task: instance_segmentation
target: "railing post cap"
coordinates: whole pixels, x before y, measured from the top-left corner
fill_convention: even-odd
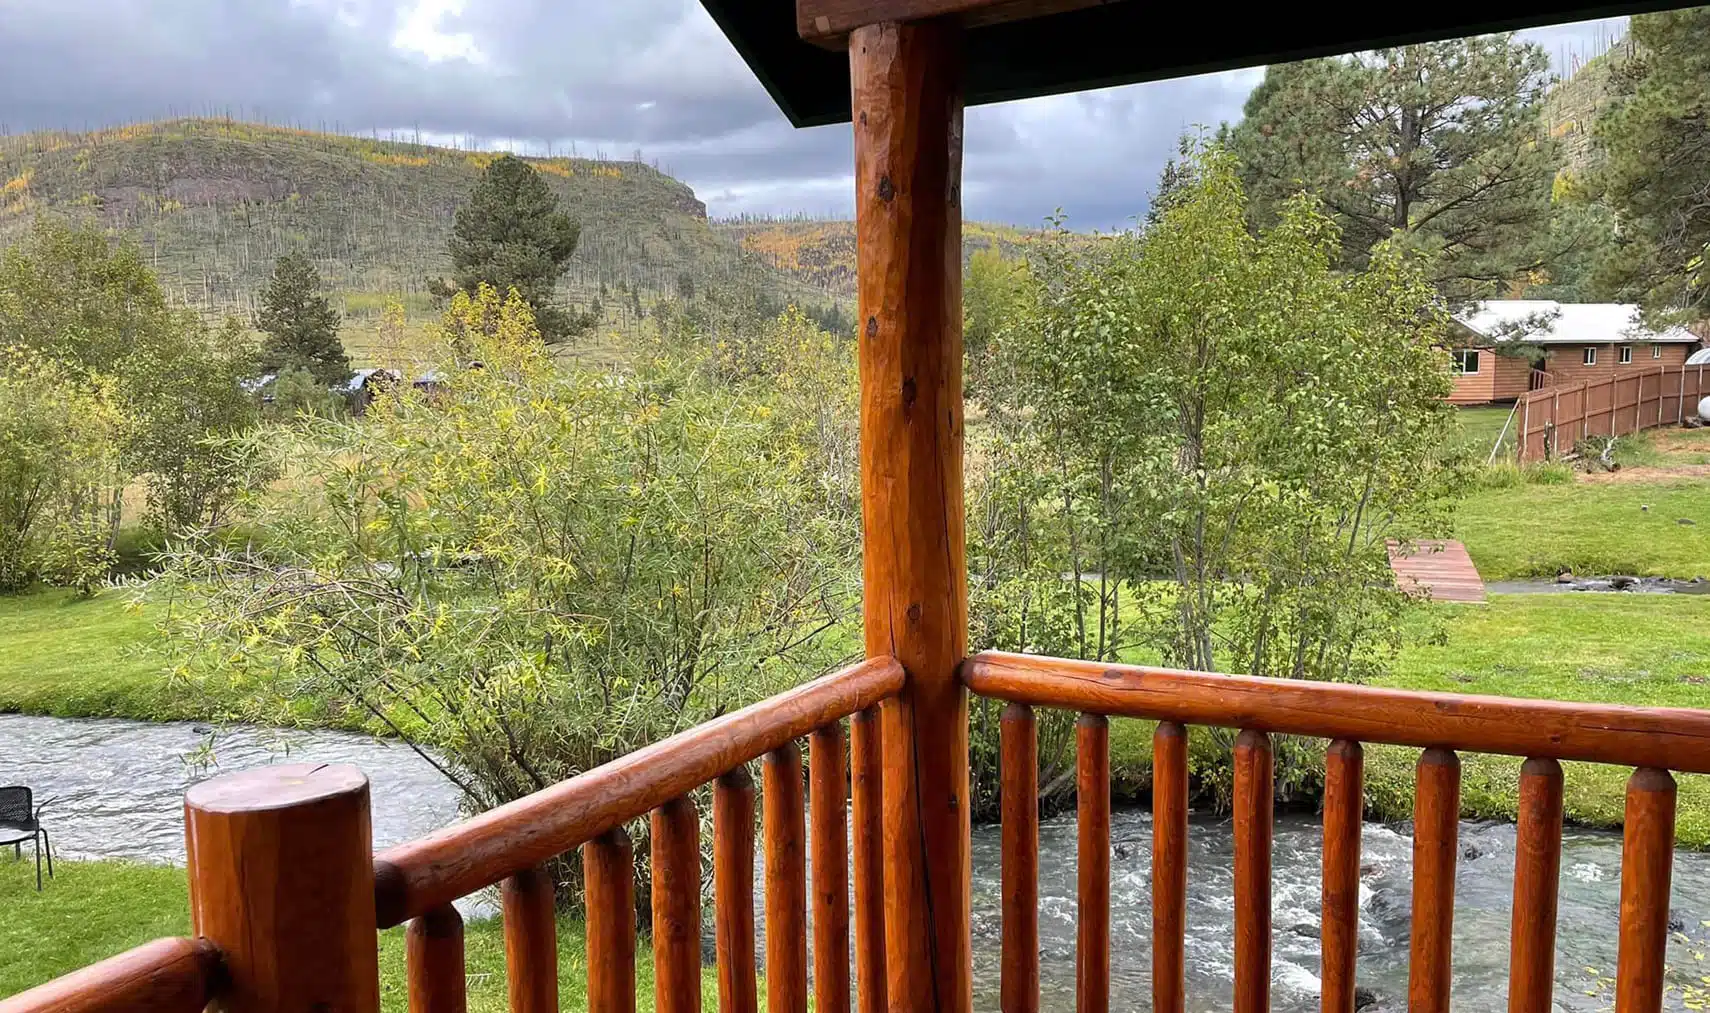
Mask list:
[[[359,768],[349,764],[320,764],[301,763],[274,765],[221,775],[195,784],[185,793],[186,808],[209,813],[233,813],[258,812],[300,806],[368,792],[368,779]]]

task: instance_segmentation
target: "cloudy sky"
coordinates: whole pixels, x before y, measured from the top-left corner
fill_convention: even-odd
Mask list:
[[[843,215],[851,213],[851,146],[848,126],[795,130],[786,123],[696,0],[67,0],[0,0],[0,125],[6,130],[91,127],[166,116],[216,112],[351,132],[394,131],[487,146],[629,157],[636,151],[691,184],[715,216],[741,213]],[[968,112],[964,192],[970,218],[1032,224],[1061,206],[1078,227],[1111,227],[1142,211],[1158,172],[1184,130],[1234,119],[1262,71],[1252,70],[973,109]],[[1561,67],[1621,34],[1621,19],[1528,31]]]

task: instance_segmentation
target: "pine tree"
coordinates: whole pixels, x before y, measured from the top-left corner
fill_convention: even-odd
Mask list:
[[[1599,191],[1621,224],[1613,251],[1598,271],[1598,286],[1621,300],[1636,299],[1648,312],[1682,312],[1699,320],[1710,315],[1710,207],[1704,198],[1710,184],[1710,11],[1702,8],[1636,16],[1631,23],[1633,58],[1612,73],[1615,103],[1595,128],[1602,165],[1592,173],[1593,191]]]
[[[257,326],[265,335],[258,360],[262,369],[276,373],[291,369],[304,369],[328,387],[346,382],[351,372],[349,360],[339,336],[341,318],[322,291],[322,280],[309,258],[300,252],[288,252],[277,259],[271,279],[262,294]]]
[[[1321,199],[1342,231],[1344,262],[1361,268],[1377,243],[1399,233],[1407,244],[1435,255],[1432,281],[1450,298],[1486,297],[1504,291],[1512,281],[1551,266],[1565,251],[1550,243],[1550,193],[1559,153],[1540,121],[1539,106],[1549,81],[1547,56],[1539,46],[1502,34],[1394,48],[1356,56],[1273,65],[1246,102],[1244,120],[1229,132],[1225,142],[1241,162],[1252,223],[1265,228],[1276,222],[1289,198],[1304,190]]]
[[[457,211],[453,233],[448,245],[454,269],[454,289],[474,294],[484,282],[504,294],[514,287],[533,309],[541,335],[548,342],[562,341],[588,325],[586,320],[553,304],[554,285],[565,272],[579,241],[580,225],[559,209],[559,202],[539,173],[524,161],[506,153],[489,164],[467,203]]]

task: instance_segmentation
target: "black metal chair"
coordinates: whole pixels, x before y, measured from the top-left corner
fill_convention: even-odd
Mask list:
[[[31,788],[23,786],[0,786],[0,846],[12,843],[16,860],[21,859],[21,846],[24,841],[31,841],[35,849],[37,892],[42,889],[42,857],[46,852],[48,876],[53,877],[52,854],[47,832],[40,822],[40,807],[34,807]]]

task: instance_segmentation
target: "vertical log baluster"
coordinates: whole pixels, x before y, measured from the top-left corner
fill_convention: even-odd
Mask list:
[[[701,939],[699,819],[695,805],[688,797],[680,797],[653,811],[651,818],[652,848],[652,901],[655,980],[655,1006],[658,1013],[699,1013],[701,1008],[700,943]]]
[[[1000,1007],[1005,1013],[1037,1013],[1039,1006],[1038,871],[1038,790],[1037,727],[1031,706],[1013,702],[1006,705],[1000,720],[1000,763],[1002,940]]]
[[[1153,851],[1152,855],[1153,913],[1153,1010],[1157,1013],[1183,1013],[1185,1006],[1185,944],[1188,804],[1187,729],[1181,724],[1162,721],[1155,730],[1153,752]]]
[[[586,902],[587,988],[589,1013],[636,1013],[636,925],[633,847],[625,829],[618,827],[585,844],[582,850]]]
[[[757,1013],[756,942],[754,904],[754,838],[755,790],[745,764],[716,779],[713,794],[713,821],[716,955],[718,978],[719,1006],[721,1013]]]
[[[1451,980],[1451,949],[1460,790],[1460,763],[1454,751],[1428,748],[1421,756],[1416,769],[1409,995],[1409,1013],[1449,1013]]]
[[[454,906],[445,905],[409,922],[406,931],[406,957],[408,1008],[411,1013],[465,1013],[467,1008],[464,922]]]
[[[815,1013],[850,1013],[849,869],[848,865],[846,751],[841,723],[832,723],[813,732],[809,739],[812,892],[813,980]]]
[[[1269,736],[1262,732],[1247,730],[1240,732],[1234,748],[1234,833],[1235,973],[1233,1010],[1237,1013],[1267,1013],[1269,1006],[1271,943],[1271,869],[1273,822],[1273,754]]]
[[[807,904],[804,861],[805,820],[800,751],[793,741],[767,754],[763,761],[763,815],[765,846],[765,925],[767,1004],[768,1013],[806,1013],[808,1002],[805,909]]]
[[[854,939],[858,1013],[886,1013],[882,785],[882,757],[879,710],[875,707],[852,714],[850,731],[853,844],[852,866],[854,878]]]
[[[1363,802],[1363,748],[1357,741],[1335,740],[1327,749],[1323,823],[1323,858],[1321,951],[1322,1013],[1353,1013],[1355,1006],[1355,966],[1357,949],[1359,888]]]
[[[558,1013],[558,988],[555,890],[551,876],[541,867],[521,871],[506,878],[501,885],[501,896],[508,988],[511,1013]]]
[[[1563,810],[1561,765],[1553,759],[1531,758],[1522,765],[1519,792],[1510,957],[1509,1013],[1551,1013]]]
[[[1078,836],[1077,867],[1077,1013],[1108,1013],[1110,977],[1110,791],[1108,719],[1098,714],[1082,714],[1077,722],[1077,814]]]
[[[1616,1003],[1614,1013],[1656,1013],[1662,1006],[1675,822],[1676,783],[1668,771],[1643,767],[1632,774],[1627,789],[1623,846]]]

